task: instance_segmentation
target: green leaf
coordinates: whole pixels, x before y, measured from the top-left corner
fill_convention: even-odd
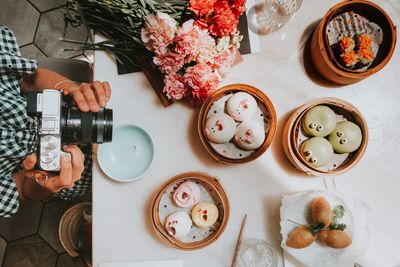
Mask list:
[[[322,223],[321,223],[317,225],[310,225],[308,228],[312,235],[315,236],[320,232],[323,230],[325,225]]]
[[[331,224],[329,227],[330,230],[339,230],[344,231],[346,229],[347,225],[345,224]]]
[[[336,205],[333,210],[333,213],[332,220],[331,224],[337,224],[339,220],[343,218],[345,211],[344,207],[341,205]]]

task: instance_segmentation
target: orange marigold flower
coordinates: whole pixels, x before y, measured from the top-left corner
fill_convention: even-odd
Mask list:
[[[368,48],[372,47],[372,41],[371,37],[367,34],[362,34],[358,36],[358,45],[360,50],[365,49],[370,49]]]
[[[355,64],[356,64],[357,60],[357,56],[354,50],[351,51],[347,52],[346,52],[341,55],[342,62],[343,61],[346,65],[347,66],[351,66]]]
[[[355,46],[355,44],[354,40],[350,37],[346,36],[348,37],[343,37],[339,42],[339,46],[342,52],[346,51],[353,50]]]

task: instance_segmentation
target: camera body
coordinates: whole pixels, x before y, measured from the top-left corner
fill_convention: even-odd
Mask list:
[[[60,161],[63,153],[62,146],[66,144],[93,144],[97,143],[110,142],[112,138],[113,114],[111,109],[102,108],[96,113],[80,111],[74,104],[71,97],[63,95],[60,91],[52,89],[46,89],[41,92],[29,92],[27,95],[27,111],[28,115],[38,117],[38,127],[39,139],[37,153],[38,156],[37,167],[42,170],[52,172],[56,172],[60,170]]]

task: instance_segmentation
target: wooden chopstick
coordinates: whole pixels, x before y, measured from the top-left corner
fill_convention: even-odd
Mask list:
[[[246,214],[243,219],[240,230],[238,238],[236,245],[234,256],[231,267],[236,267],[237,263],[238,256],[240,248],[243,235],[244,231],[247,221],[247,214]]]

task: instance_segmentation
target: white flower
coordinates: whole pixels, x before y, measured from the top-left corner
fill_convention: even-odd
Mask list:
[[[145,18],[145,27],[141,31],[141,38],[143,42],[148,50],[153,51],[158,50],[164,48],[170,44],[174,39],[177,27],[177,22],[171,17],[167,14],[161,12],[157,12],[156,15],[150,15]]]
[[[229,49],[230,45],[230,38],[229,36],[226,36],[219,38],[217,42],[216,49],[216,51],[220,52],[225,51],[228,49]]]

